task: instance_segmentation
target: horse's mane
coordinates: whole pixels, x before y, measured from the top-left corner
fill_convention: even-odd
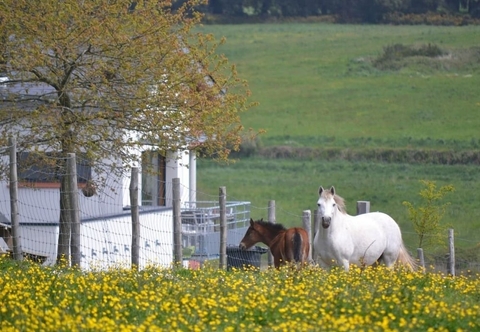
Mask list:
[[[276,231],[282,231],[286,230],[286,227],[283,225],[282,224],[269,222],[269,221],[258,220],[254,222],[260,225],[273,230]]]
[[[325,197],[325,198],[329,198],[333,196],[334,201],[335,201],[340,212],[345,213],[347,213],[346,208],[345,199],[340,196],[336,194],[332,195],[332,193],[331,192],[327,190],[328,191],[323,191],[322,195],[326,196]]]
[[[334,198],[335,201],[340,212],[345,213],[347,213],[346,208],[346,206],[344,198],[335,194],[333,198]]]

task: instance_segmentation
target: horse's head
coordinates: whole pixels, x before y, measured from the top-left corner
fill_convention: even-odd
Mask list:
[[[257,243],[262,241],[262,237],[260,232],[256,229],[257,221],[254,221],[251,217],[250,221],[250,225],[246,233],[241,241],[240,240],[239,248],[243,250],[247,250],[248,249]],[[259,220],[263,223],[263,218]]]
[[[319,198],[317,202],[319,214],[320,215],[322,227],[325,229],[329,227],[332,219],[337,211],[337,203],[335,199],[335,188],[332,186],[329,190],[325,190],[321,185],[319,191]]]

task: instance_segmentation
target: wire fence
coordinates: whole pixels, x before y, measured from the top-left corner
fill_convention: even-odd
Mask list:
[[[453,228],[454,238],[454,257],[453,268],[456,275],[475,275],[480,273],[480,242],[457,236]],[[446,274],[450,273],[451,256],[449,250],[449,235],[448,230],[444,230],[443,243],[433,247],[426,247],[423,251],[425,272],[437,272]],[[282,223],[286,223],[297,226],[302,226],[302,222],[304,217],[302,211],[297,211],[285,210],[277,202],[275,210],[276,221]],[[403,241],[410,244],[407,248],[410,254],[419,262],[418,248],[411,244],[418,243],[418,233],[401,230]],[[268,206],[251,206],[251,215],[259,217],[258,219],[262,217],[267,218],[268,214]],[[313,218],[318,211],[312,210],[312,241],[315,233],[315,227]],[[357,208],[357,213],[364,213],[369,211],[369,209],[361,211]],[[367,201],[358,201],[357,204],[362,204],[366,203],[371,204]],[[424,234],[424,238],[428,239],[432,235]]]
[[[104,268],[131,265],[132,249],[132,216],[130,202],[130,174],[122,170],[95,177],[95,173],[84,169],[88,163],[81,160],[77,164],[78,187],[73,189],[78,195],[78,210],[81,240],[79,246],[80,264],[82,268]],[[62,237],[61,221],[65,213],[70,216],[70,206],[61,201],[66,189],[59,181],[67,172],[59,157],[51,155],[45,167],[38,166],[20,170],[17,182],[16,212],[20,227],[21,248],[24,256],[44,264],[56,264],[58,257],[59,241]],[[182,185],[180,198],[182,213],[182,254],[186,266],[197,267],[206,261],[218,258],[221,239],[219,233],[219,198],[212,195],[209,201],[190,201],[192,189]],[[152,264],[170,267],[174,259],[173,195],[165,195],[162,205],[139,206],[140,228],[138,243],[141,268]],[[246,200],[227,200],[226,210],[228,235],[226,240],[230,256],[238,255],[234,251],[247,228],[250,217],[272,219],[268,204],[264,207],[253,206]],[[13,184],[4,180],[0,188],[0,252],[9,252],[13,249],[12,224],[12,202],[10,190]],[[459,275],[480,272],[480,263],[477,258],[478,244],[456,237],[456,252],[455,269]],[[433,253],[425,252],[425,268],[431,271],[448,272],[448,264],[451,259],[449,250],[438,250]],[[300,211],[286,211],[277,206],[273,219],[291,225],[304,225],[305,214]],[[173,190],[173,182],[164,182],[161,186],[167,193]],[[241,260],[237,265],[252,264],[251,258],[231,257]],[[403,232],[404,238],[415,236],[414,233]],[[140,188],[139,196],[150,195]],[[416,251],[410,247],[411,254],[415,257]],[[70,241],[76,234],[68,234]],[[263,265],[267,259],[266,254],[262,259]],[[119,177],[114,174],[123,173],[124,177]],[[206,198],[206,193],[199,193]]]
[[[116,181],[106,178],[96,194],[88,197],[82,194],[78,194],[81,238],[80,246],[81,266],[85,267],[125,265],[130,265],[132,239],[132,223],[130,207],[124,199],[128,191],[128,182]],[[20,230],[21,248],[25,255],[46,264],[54,264],[57,259],[58,246],[61,233],[60,221],[64,212],[69,209],[61,200],[65,193],[58,183],[34,182],[19,183],[17,201]],[[150,264],[157,264],[168,265],[172,260],[172,234],[173,230],[171,209],[163,206],[153,207],[140,207],[141,227],[140,248],[143,266]],[[4,234],[3,240],[9,248],[13,247],[12,238],[8,236],[10,227],[11,203],[9,194],[4,192],[7,186],[2,186],[3,192],[0,199],[0,221]],[[75,234],[66,234],[69,239],[73,238]],[[186,193],[184,199],[189,198]]]

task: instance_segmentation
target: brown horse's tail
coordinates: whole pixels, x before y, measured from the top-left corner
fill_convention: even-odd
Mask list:
[[[406,267],[412,271],[416,270],[418,267],[418,265],[415,259],[410,255],[402,242],[397,260],[397,264],[398,263]]]
[[[302,252],[302,239],[301,234],[297,231],[296,231],[293,238],[294,260],[296,262],[301,262],[303,253]]]
[[[310,248],[310,244],[308,240],[308,235],[304,229],[300,228],[298,228],[297,230],[296,228],[293,238],[293,243],[294,261],[298,263],[304,263],[308,261],[309,250]]]

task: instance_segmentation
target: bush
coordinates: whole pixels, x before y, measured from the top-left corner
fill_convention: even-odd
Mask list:
[[[386,70],[398,70],[404,66],[404,59],[415,57],[422,57],[433,58],[440,57],[448,53],[444,51],[439,47],[437,45],[428,43],[419,47],[412,46],[408,46],[401,44],[397,44],[389,45],[383,48],[383,52],[380,56],[373,60],[373,64],[377,69]]]
[[[255,155],[261,147],[262,144],[259,136],[244,135],[243,137],[242,135],[242,141],[241,143],[238,151],[232,151],[230,155],[231,157],[235,158],[250,157]]]

